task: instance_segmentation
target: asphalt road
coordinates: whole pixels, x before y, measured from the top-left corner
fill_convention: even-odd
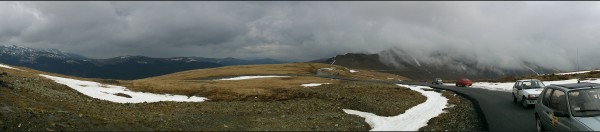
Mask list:
[[[483,114],[486,121],[483,125],[487,124],[487,129],[490,131],[536,131],[533,106],[526,109],[519,104],[513,102],[512,96],[510,92],[493,91],[477,88],[464,87],[460,87],[440,85],[432,85],[428,83],[419,83],[399,82],[405,84],[420,85],[429,86],[433,88],[449,90],[467,96],[473,100],[475,100],[475,107],[479,107],[481,113]]]

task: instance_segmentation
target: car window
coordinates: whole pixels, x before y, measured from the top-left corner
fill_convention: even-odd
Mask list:
[[[573,116],[596,116],[600,115],[600,89],[596,88],[597,89],[587,89],[574,91],[570,91],[568,96],[569,96],[570,107],[572,111]]]
[[[515,85],[515,87],[519,88],[521,84],[521,82],[516,82]]]
[[[566,96],[564,92],[559,90],[553,90],[552,94],[550,97],[549,105],[548,106],[555,111],[566,112],[567,112],[567,103]]]
[[[541,81],[532,81],[530,86],[532,87],[530,88],[541,88],[545,86]]]
[[[526,89],[530,87],[531,86],[531,82],[529,81],[524,81],[523,83],[522,81],[522,85],[521,83],[522,88]]]
[[[542,100],[542,104],[546,106],[549,106],[549,102],[551,94],[551,93],[553,89],[547,89],[543,95]]]

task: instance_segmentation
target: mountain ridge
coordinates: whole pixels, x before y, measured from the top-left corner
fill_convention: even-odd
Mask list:
[[[281,61],[268,58],[248,60],[232,58],[231,57],[223,58],[186,57],[155,58],[151,57],[136,55],[119,56],[105,59],[94,59],[85,57],[74,53],[70,53],[55,49],[38,49],[12,45],[0,45],[0,62],[17,66],[23,66],[39,70],[75,76],[93,78],[122,79],[128,80],[133,79],[138,79],[193,69],[210,68],[225,66],[257,64],[274,64],[285,63]]]

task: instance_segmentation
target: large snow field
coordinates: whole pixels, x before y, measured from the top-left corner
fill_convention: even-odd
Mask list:
[[[251,79],[262,78],[266,78],[281,77],[291,77],[289,76],[239,76],[237,77],[230,78],[218,79],[219,80],[242,80]]]
[[[96,82],[79,80],[59,77],[41,74],[39,76],[45,77],[54,81],[58,83],[66,85],[71,88],[90,97],[113,102],[118,103],[132,103],[155,102],[165,101],[184,102],[202,102],[209,99],[202,97],[193,96],[189,97],[184,95],[158,94],[142,92],[136,92],[130,91],[126,88],[121,86],[109,85],[101,84]],[[120,96],[114,95],[119,93],[124,94],[131,96],[131,98]]]
[[[366,122],[372,127],[371,131],[416,131],[420,128],[426,126],[428,121],[442,113],[447,104],[448,99],[444,97],[439,93],[432,91],[425,91],[421,89],[430,87],[425,86],[405,85],[397,84],[398,86],[405,87],[409,88],[422,94],[427,97],[427,100],[423,103],[413,107],[405,111],[405,113],[398,115],[389,117],[379,116],[372,113],[357,111],[355,110],[343,109],[346,113],[360,116],[365,118]]]

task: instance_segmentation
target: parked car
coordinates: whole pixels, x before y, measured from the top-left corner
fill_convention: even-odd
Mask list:
[[[538,96],[542,91],[545,86],[543,82],[539,80],[535,79],[526,79],[522,80],[517,80],[512,88],[513,102],[520,102],[521,104],[524,108],[528,108],[528,106],[536,104]]]
[[[460,86],[464,87],[468,86],[472,86],[472,81],[468,79],[464,78],[462,79],[461,79],[456,82],[456,86]]]
[[[575,83],[571,84],[551,85],[545,87],[541,95],[538,99],[535,109],[535,113],[536,127],[538,131],[600,131],[600,84],[594,83]]]
[[[441,78],[436,78],[430,83],[434,84],[443,85],[443,82]]]

